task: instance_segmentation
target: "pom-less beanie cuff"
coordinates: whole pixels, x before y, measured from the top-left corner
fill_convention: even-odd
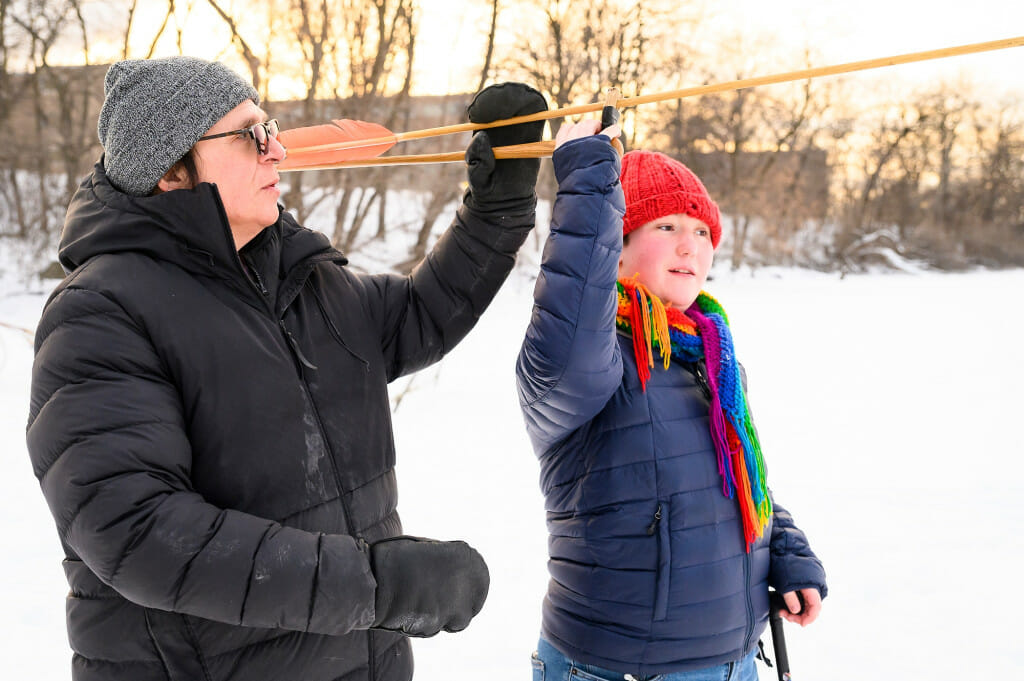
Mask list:
[[[634,149],[623,156],[620,180],[626,202],[626,210],[623,220],[623,231],[624,235],[643,225],[668,215],[684,214],[702,221],[710,228],[713,247],[717,248],[721,238],[721,220],[719,207],[711,198],[701,180],[685,165],[661,153]]]
[[[152,60],[124,60],[111,65],[105,79],[105,99],[98,121],[99,138],[104,150],[104,165],[109,179],[126,193],[137,196],[149,195],[163,175],[192,148],[201,136],[226,114],[248,98],[259,104],[259,96],[255,88],[223,64],[190,57],[179,56]]]

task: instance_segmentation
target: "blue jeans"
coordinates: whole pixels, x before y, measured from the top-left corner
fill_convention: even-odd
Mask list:
[[[690,671],[665,673],[644,677],[636,677],[571,660],[565,656],[541,636],[538,644],[538,648],[532,657],[533,681],[634,681],[706,681],[758,681],[758,674],[755,664],[756,649],[740,660],[712,667]]]

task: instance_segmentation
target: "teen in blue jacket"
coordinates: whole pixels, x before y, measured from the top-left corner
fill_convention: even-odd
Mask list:
[[[541,484],[546,500],[551,580],[543,609],[542,632],[533,668],[546,681],[567,679],[574,667],[604,680],[661,675],[663,681],[758,678],[754,663],[758,640],[768,621],[769,586],[783,593],[790,611],[783,616],[804,625],[817,618],[826,589],[824,570],[789,513],[770,497],[758,438],[747,407],[742,374],[733,352],[727,317],[718,302],[702,291],[721,233],[719,210],[698,178],[682,164],[656,152],[630,151],[621,160],[593,120],[561,128],[553,159],[559,189],[535,294],[535,306],[517,366],[518,388],[529,434],[541,464]]]

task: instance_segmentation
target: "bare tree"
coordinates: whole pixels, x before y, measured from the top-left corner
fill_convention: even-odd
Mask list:
[[[348,42],[347,59],[350,95],[356,108],[356,117],[381,121],[385,127],[392,128],[405,107],[411,87],[415,47],[415,33],[414,6],[411,0],[399,0],[393,3],[386,0],[348,0],[346,19]],[[345,229],[347,214],[340,208],[336,215],[335,242],[344,250],[350,250],[356,242],[366,216],[366,211],[356,211]],[[371,186],[370,200],[378,203],[379,214],[384,214],[389,175],[386,170],[377,168],[365,173],[365,185]],[[357,179],[347,175],[341,205],[345,205],[353,189],[351,180]],[[378,221],[377,235],[384,236],[383,221]],[[392,85],[396,80],[399,84],[396,92]]]
[[[652,119],[650,139],[653,146],[681,159],[701,177],[721,207],[731,227],[728,241],[733,269],[745,264],[756,224],[764,246],[782,250],[803,221],[826,214],[828,188],[825,152],[816,145],[820,122],[830,106],[830,90],[818,83],[808,81],[787,86],[741,90],[666,103]],[[757,76],[745,55],[761,51],[761,44],[750,45],[737,36],[730,36],[728,57],[718,59],[713,66],[702,70],[705,82],[714,83]]]
[[[249,68],[251,79],[256,90],[266,97],[266,91],[261,88],[261,68],[264,64],[249,43],[241,33],[238,23],[233,16],[226,12],[216,0],[208,0],[209,4],[220,17],[230,32],[232,42],[237,48],[241,56]],[[174,14],[174,0],[168,0],[168,15]]]
[[[648,45],[675,45],[696,20],[676,3],[659,0],[533,0],[518,7],[524,14],[511,52],[497,61],[499,73],[506,78],[528,82],[546,95],[550,108],[562,108],[571,104],[602,101],[607,88],[617,87],[624,98],[641,94],[648,83],[657,81],[659,72],[667,72],[666,59],[672,51],[664,49],[649,50]],[[537,189],[541,198],[553,198],[554,180],[550,164],[543,164]],[[635,109],[626,109],[621,122],[625,130],[632,130],[631,122],[636,115]],[[552,136],[556,135],[562,119],[551,119],[549,123]]]
[[[983,223],[993,223],[1002,222],[1013,226],[1024,225],[1024,115],[1019,104],[1005,105],[983,117],[976,117],[974,121],[974,134],[978,144],[978,181],[966,208],[976,214]]]
[[[481,90],[485,87],[491,68],[491,62],[493,57],[498,24],[499,10],[499,0],[491,0],[491,14],[490,27],[486,44],[484,60],[481,70],[477,91]]]
[[[333,118],[350,118],[374,121],[390,128],[405,104],[411,87],[415,44],[415,6],[412,0],[346,0],[340,3],[322,1],[290,0],[287,15],[303,57],[303,79],[306,89],[300,116],[289,122],[293,125],[322,123]],[[344,250],[349,250],[356,244],[369,210],[376,205],[382,212],[387,190],[387,173],[379,170],[336,172],[321,176],[339,196],[335,216],[333,243]],[[313,206],[306,205],[306,179],[300,172],[292,175],[286,201],[303,219]],[[378,221],[377,234],[384,235],[383,223]]]
[[[645,49],[656,26],[654,16],[667,21],[668,16],[655,3],[638,1],[625,4],[614,0],[538,0],[534,10],[543,23],[544,34],[538,37],[535,32],[519,37],[517,51],[509,58],[507,69],[549,95],[551,108],[562,108],[581,99],[598,102],[607,88],[616,87],[626,96],[638,94],[658,63]],[[553,132],[557,132],[558,123],[552,120]],[[523,22],[532,28],[533,22]]]
[[[3,62],[0,102],[0,121],[9,129],[17,131],[0,150],[0,166],[6,169],[2,197],[3,206],[14,220],[14,228],[6,233],[31,242],[39,253],[48,248],[61,227],[65,207],[85,164],[93,158],[97,144],[94,125],[95,117],[87,84],[78,70],[51,66],[49,57],[55,45],[77,29],[81,43],[83,59],[87,65],[88,43],[86,26],[78,0],[62,0],[16,3],[0,0],[0,52]]]
[[[859,269],[861,265],[877,249],[880,238],[885,247],[899,247],[902,242],[897,235],[895,240],[885,235],[885,222],[880,215],[886,196],[895,196],[889,191],[899,188],[902,180],[904,190],[906,176],[897,169],[900,149],[912,139],[915,127],[921,122],[916,108],[905,106],[898,108],[887,106],[873,118],[863,117],[857,123],[864,130],[868,130],[869,141],[848,155],[857,164],[855,172],[847,171],[839,210],[841,225],[836,235],[833,252],[841,272],[845,273]]]

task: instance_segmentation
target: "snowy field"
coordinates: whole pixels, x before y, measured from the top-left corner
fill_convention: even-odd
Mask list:
[[[786,625],[793,678],[801,680],[1024,678],[1019,619],[1024,600],[1017,586],[1024,550],[1024,439],[1021,408],[1024,270],[991,273],[834,276],[794,270],[760,270],[754,275],[717,272],[708,287],[730,314],[739,355],[750,375],[750,397],[776,498],[791,510],[827,567],[831,591],[819,621],[806,629]],[[394,387],[403,396],[395,413],[402,512],[408,534],[470,541],[489,561],[492,588],[483,612],[464,633],[415,641],[417,681],[528,680],[546,579],[546,535],[536,464],[524,431],[514,391],[513,366],[531,307],[532,280],[526,270],[515,273],[476,329],[442,364]],[[0,638],[0,680],[68,680],[70,655],[64,630],[63,597],[67,590],[56,532],[28,462],[24,441],[31,357],[31,339],[9,325],[33,328],[45,296],[8,284],[0,289],[0,530],[4,546],[0,569],[4,630]],[[761,680],[775,679],[775,671],[761,667]]]

